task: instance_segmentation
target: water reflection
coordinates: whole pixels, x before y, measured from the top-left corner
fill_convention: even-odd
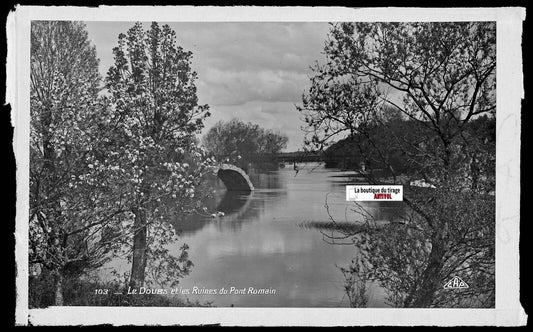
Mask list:
[[[330,242],[324,234],[334,236],[339,233],[331,224],[333,220],[345,230],[354,231],[364,220],[356,204],[345,201],[345,186],[339,183],[349,177],[351,173],[325,168],[315,163],[300,164],[298,174],[290,166],[275,171],[253,172],[249,175],[256,189],[252,194],[226,191],[222,182],[212,178],[213,183],[205,184],[215,188],[214,194],[204,200],[204,204],[208,210],[204,215],[198,214],[175,220],[172,225],[180,235],[179,240],[167,246],[173,256],[181,253],[181,246],[185,243],[189,246],[188,255],[193,264],[190,274],[179,280],[180,287],[190,289],[194,287],[216,289],[233,287],[240,288],[271,288],[276,290],[276,295],[188,295],[189,299],[222,307],[234,306],[239,307],[350,307],[350,302],[345,289],[346,277],[339,268],[349,266],[351,261],[361,253],[359,249],[350,239]],[[401,205],[387,202],[364,202],[363,206],[375,220],[389,221],[401,214]],[[377,285],[371,285],[367,307],[385,307],[385,291]],[[129,263],[116,260],[111,264],[122,272],[130,269]],[[218,211],[225,215],[213,218],[209,215]]]
[[[230,191],[226,191],[221,200],[217,205],[216,210],[224,213],[228,217],[234,218],[234,219],[238,218],[248,209],[253,193],[248,192]]]
[[[345,187],[335,182],[348,173],[327,169],[315,163],[301,165],[297,175],[291,166],[276,171],[254,172],[249,175],[256,189],[252,194],[233,193],[223,190],[217,191],[209,205],[210,211],[221,211],[225,215],[220,217],[193,216],[187,221],[176,222],[175,227],[182,230],[181,241],[189,245],[189,257],[195,264],[189,276],[180,281],[182,287],[203,287],[207,288],[236,287],[275,288],[277,295],[240,295],[230,294],[223,296],[193,295],[189,298],[204,301],[211,301],[217,306],[268,307],[346,307],[350,305],[343,288],[344,278],[338,266],[346,266],[359,250],[352,245],[329,245],[317,229],[331,222],[331,218],[348,222],[347,228],[361,220],[359,214],[353,211],[354,203],[345,201]],[[368,205],[367,209],[374,210],[376,218],[388,218],[394,214],[393,210],[379,212],[379,206]],[[376,290],[374,298],[369,301],[369,306],[380,307],[385,306],[380,290]]]
[[[254,221],[263,211],[267,203],[272,200],[276,200],[280,199],[286,195],[286,187],[280,176],[275,172],[270,171],[265,173],[252,173],[248,175],[256,188],[254,192],[227,191],[222,183],[219,179],[207,179],[211,182],[209,185],[215,188],[214,195],[204,199],[202,203],[208,210],[205,214],[196,213],[175,221],[173,225],[176,231],[180,234],[193,234],[201,230],[208,225],[214,225],[220,230],[228,230],[237,231],[241,228],[241,223]],[[217,214],[217,212],[222,212],[222,214]]]
[[[393,280],[403,287],[411,272],[419,270],[418,263],[424,261],[426,234],[408,221],[409,227],[397,222],[409,212],[402,202],[345,202],[345,184],[354,184],[353,173],[309,165],[301,165],[298,174],[290,166],[279,170],[249,174],[256,189],[253,193],[229,192],[214,178],[215,194],[204,202],[209,211],[204,215],[194,215],[174,222],[175,229],[181,234],[180,240],[168,247],[171,253],[180,253],[183,242],[189,246],[188,255],[194,265],[189,275],[178,281],[181,287],[190,289],[194,287],[214,289],[235,287],[240,289],[252,287],[277,290],[275,295],[188,295],[191,300],[203,303],[210,302],[215,306],[260,307],[388,307],[396,295],[401,289],[370,278],[369,267],[379,267],[381,276],[389,273],[389,280]],[[366,232],[365,225],[370,220],[379,227],[379,232]],[[212,218],[208,215],[217,211],[224,213],[220,217]],[[399,270],[403,277],[396,275]],[[124,263],[126,270],[130,266]]]

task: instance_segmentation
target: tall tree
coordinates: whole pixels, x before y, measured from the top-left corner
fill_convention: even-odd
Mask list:
[[[115,218],[122,212],[120,196],[109,200],[106,169],[94,167],[101,146],[108,137],[103,127],[109,116],[98,97],[101,82],[95,48],[91,45],[83,24],[78,22],[44,21],[33,21],[31,27],[31,60],[30,83],[31,90],[30,183],[29,259],[31,275],[30,283],[41,274],[52,274],[55,284],[55,305],[63,305],[62,287],[65,277],[75,277],[88,270],[100,266],[107,257],[107,253],[115,247],[112,240],[116,232]]]
[[[327,64],[315,66],[310,89],[303,99],[303,107],[298,108],[305,116],[307,130],[312,136],[306,141],[310,145],[323,148],[337,134],[346,132],[353,140],[362,158],[373,163],[373,169],[362,172],[370,183],[405,184],[404,201],[415,214],[408,218],[409,227],[392,224],[379,232],[371,231],[359,238],[369,254],[352,270],[365,274],[364,280],[371,276],[389,290],[391,303],[398,306],[419,307],[474,304],[481,306],[494,306],[494,196],[487,195],[494,191],[495,167],[494,117],[495,113],[495,77],[496,57],[495,24],[490,22],[460,23],[343,23],[333,25],[325,49]],[[467,276],[479,292],[468,294],[461,301],[442,290],[442,285],[455,273]],[[410,177],[394,168],[392,160],[403,155],[404,163],[412,166]],[[435,190],[410,185],[413,180],[421,180]],[[387,115],[391,107],[402,113],[401,117]],[[487,120],[474,122],[483,114]],[[406,238],[399,238],[398,226]],[[480,125],[486,129],[475,132]],[[364,236],[373,236],[371,242]]]
[[[176,45],[176,33],[167,25],[160,26],[154,21],[146,32],[141,23],[137,23],[125,33],[118,36],[118,46],[113,49],[115,63],[108,71],[106,86],[113,109],[112,117],[114,140],[112,151],[120,156],[124,172],[120,186],[128,192],[128,208],[132,221],[126,227],[131,233],[132,266],[129,284],[137,287],[145,284],[147,264],[152,266],[149,270],[150,281],[168,281],[177,282],[177,278],[188,272],[192,263],[188,259],[186,246],[182,246],[182,253],[177,257],[171,256],[165,246],[176,236],[168,220],[198,207],[198,194],[195,190],[203,174],[208,172],[210,161],[196,145],[194,136],[202,129],[204,119],[209,116],[208,105],[199,105],[195,83],[197,75],[191,68],[192,53]]]

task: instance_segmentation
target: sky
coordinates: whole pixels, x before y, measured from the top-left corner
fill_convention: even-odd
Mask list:
[[[286,134],[289,138],[288,145],[285,151],[295,151],[303,147],[302,117],[295,107],[302,103],[302,95],[310,86],[311,67],[316,61],[323,62],[325,58],[322,52],[329,28],[329,24],[319,22],[285,23],[256,22],[250,23],[181,23],[168,23],[177,34],[177,44],[193,53],[192,66],[198,75],[197,84],[199,104],[208,104],[212,115],[205,123],[204,133],[219,120],[225,121],[235,118]],[[135,22],[85,22],[89,37],[96,48],[100,63],[100,72],[104,78],[113,61],[112,48],[117,45],[118,35],[126,32]],[[145,29],[150,26],[147,22]]]

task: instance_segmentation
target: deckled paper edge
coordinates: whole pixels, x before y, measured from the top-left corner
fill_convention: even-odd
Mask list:
[[[10,12],[6,21],[6,33],[8,49],[6,63],[6,97],[5,104],[11,104],[11,124],[14,128],[12,144],[16,162],[16,206],[15,245],[16,300],[15,317],[15,325],[28,325],[29,310],[28,305],[28,240],[29,198],[29,88],[25,89],[29,80],[29,69],[25,80],[21,75],[23,71],[20,64],[25,62],[19,61],[21,57],[28,60],[29,65],[29,47],[20,47],[20,42],[24,40],[21,35],[27,32],[29,42],[29,23],[23,24],[27,19],[27,10],[19,11],[18,6]],[[21,112],[17,110],[26,110]]]

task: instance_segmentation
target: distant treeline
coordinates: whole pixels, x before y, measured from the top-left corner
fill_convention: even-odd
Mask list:
[[[288,138],[287,136],[279,132],[263,128],[256,124],[249,122],[245,122],[235,119],[226,122],[222,121],[217,122],[208,132],[203,138],[203,145],[218,161],[230,163],[238,166],[246,170],[249,168],[249,164],[253,162],[268,163],[276,162],[274,156],[287,146]]]
[[[428,130],[420,121],[408,120],[397,118],[384,123],[372,124],[359,133],[355,133],[329,146],[322,154],[322,159],[328,167],[337,167],[343,169],[358,169],[362,167],[366,169],[383,170],[386,174],[390,172],[389,166],[393,168],[396,173],[412,174],[420,170],[420,162],[411,156],[416,155],[416,148],[438,143],[431,140],[420,140],[420,133]],[[474,137],[488,145],[495,144],[495,117],[482,116],[465,124],[465,133],[455,139],[462,140]],[[391,140],[401,140],[415,144],[392,144]],[[368,152],[373,150],[377,152],[374,154]],[[384,156],[381,151],[387,151]],[[368,138],[372,136],[372,143]],[[401,145],[403,149],[398,148]],[[431,137],[428,133],[427,137]]]

